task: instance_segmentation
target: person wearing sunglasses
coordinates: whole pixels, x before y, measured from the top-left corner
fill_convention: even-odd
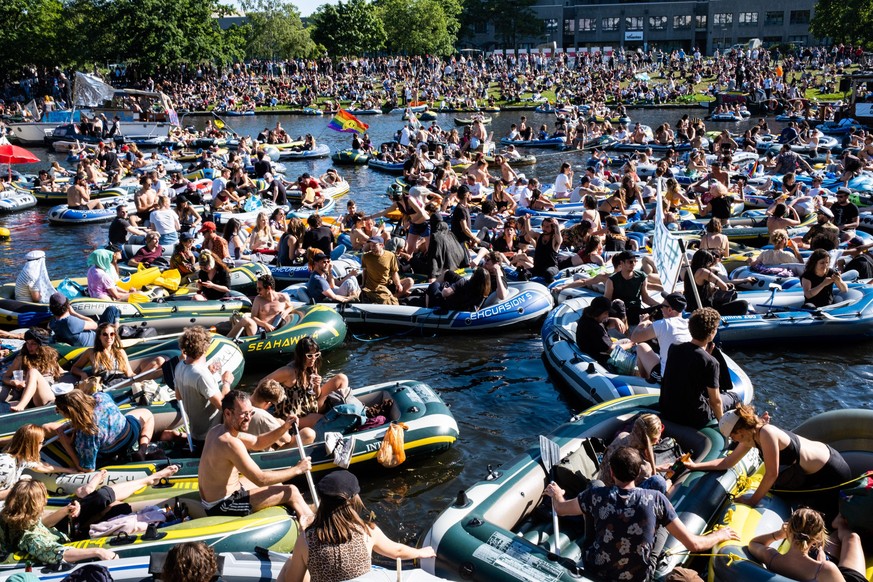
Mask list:
[[[90,376],[99,376],[105,386],[127,379],[148,370],[159,370],[166,359],[161,356],[145,359],[132,366],[129,360],[118,335],[118,330],[116,325],[109,323],[101,323],[97,328],[93,347],[85,350],[76,361],[71,369],[71,373],[83,381]]]
[[[305,336],[299,340],[295,348],[293,361],[273,372],[261,381],[275,380],[285,387],[285,398],[275,406],[274,416],[281,419],[293,414],[300,417],[300,429],[312,428],[330,407],[327,403],[328,394],[335,391],[347,392],[349,384],[347,375],[340,373],[325,381],[318,370],[322,362],[319,346],[311,336]],[[301,432],[305,444],[314,440],[314,433]]]

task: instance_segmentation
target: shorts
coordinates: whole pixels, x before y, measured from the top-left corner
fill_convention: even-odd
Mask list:
[[[839,571],[843,576],[847,582],[867,582],[867,578],[861,573],[849,568],[842,567],[838,567]]]
[[[109,456],[121,453],[122,454],[132,449],[138,444],[142,429],[139,421],[135,416],[127,415],[125,417],[127,424],[125,432],[108,448],[100,451],[100,456]]]
[[[422,223],[410,223],[408,231],[409,231],[409,234],[414,235],[421,237],[426,237],[430,235],[430,226],[428,222]]]
[[[240,489],[229,496],[217,502],[206,502],[201,499],[201,502],[208,516],[233,516],[240,517],[247,516],[253,513],[253,508],[251,504],[249,493],[241,487]]]
[[[79,211],[88,209],[87,205],[74,205],[72,206],[68,206],[69,211],[70,210],[74,210]]]

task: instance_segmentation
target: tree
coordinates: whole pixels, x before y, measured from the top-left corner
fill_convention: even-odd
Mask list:
[[[868,0],[819,0],[816,5],[815,14],[811,22],[810,31],[818,38],[831,38],[836,42],[865,46],[869,47],[873,42],[870,31],[873,26],[873,4]]]
[[[293,4],[277,0],[241,0],[241,4],[248,18],[250,29],[250,35],[247,40],[246,53],[249,58],[290,58],[315,56],[317,47],[310,37],[309,33],[303,26],[298,10]]]
[[[395,53],[448,55],[454,53],[454,47],[460,27],[459,18],[462,8],[458,0],[377,0],[376,5],[380,15],[388,38],[386,46],[389,51]]]
[[[24,66],[43,66],[52,67],[57,64],[58,50],[63,42],[57,38],[56,33],[61,17],[61,3],[57,0],[3,0],[0,4],[0,44],[3,48],[0,52],[0,73],[4,76],[12,74]]]
[[[336,5],[324,4],[309,18],[312,40],[325,47],[330,56],[361,55],[381,50],[385,45],[387,38],[382,21],[368,0],[351,0],[346,3],[341,1]]]

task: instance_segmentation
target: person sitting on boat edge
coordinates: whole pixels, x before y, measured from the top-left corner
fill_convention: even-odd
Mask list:
[[[459,276],[455,271],[445,271],[441,278],[431,283],[426,292],[426,301],[425,306],[453,310],[475,312],[480,308],[492,292],[490,274],[484,267],[478,266],[470,277]],[[498,281],[503,281],[502,268],[493,269]],[[503,283],[499,294],[506,298],[505,283]]]
[[[42,427],[32,424],[24,424],[14,433],[5,449],[0,455],[0,500],[5,500],[16,483],[23,480],[22,474],[25,469],[45,474],[54,473],[75,473],[76,469],[54,466],[41,460],[40,455],[40,449],[47,435],[46,431]]]
[[[362,295],[368,303],[395,305],[399,303],[398,299],[407,295],[414,281],[410,278],[399,278],[399,265],[395,253],[385,249],[383,237],[375,236],[370,238],[365,246],[365,251],[361,258],[363,273]]]
[[[360,487],[358,480],[353,474],[345,470],[337,470],[322,478],[316,486],[321,500],[313,522],[303,535],[298,536],[291,558],[285,563],[277,578],[278,582],[302,582],[307,579],[316,582],[332,582],[338,580],[348,580],[371,572],[373,551],[392,559],[424,559],[437,557],[432,547],[415,548],[392,541],[371,521],[366,523],[361,516],[365,509],[359,495]]]
[[[590,304],[582,310],[582,314],[577,323],[576,338],[577,346],[612,373],[633,376],[637,367],[641,376],[645,379],[658,364],[656,355],[646,343],[636,346],[631,340],[624,338],[614,343],[607,330],[614,329],[623,335],[627,330],[627,326],[623,318],[610,316],[614,303],[602,295],[593,298]],[[613,357],[614,353],[622,357]],[[620,349],[624,352],[616,351]]]
[[[666,495],[671,485],[670,481],[658,474],[658,470],[665,471],[670,465],[657,466],[653,448],[661,439],[665,427],[659,418],[654,414],[647,413],[639,415],[635,420],[631,432],[620,432],[609,445],[603,455],[596,481],[591,483],[591,487],[611,486],[615,484],[610,467],[610,460],[613,454],[622,447],[629,447],[635,449],[640,454],[643,461],[638,475],[635,481],[637,487],[659,491]]]
[[[90,200],[90,191],[84,174],[77,174],[73,183],[66,191],[68,209],[73,210],[101,210],[105,207],[99,200]]]
[[[233,373],[229,370],[224,371],[221,375],[219,384],[214,375],[218,370],[206,365],[206,355],[212,343],[212,335],[202,326],[193,326],[185,329],[178,341],[183,357],[175,367],[173,371],[176,398],[184,403],[189,420],[190,433],[197,449],[202,451],[202,445],[209,430],[220,422],[221,398],[231,389],[234,379]]]
[[[274,380],[265,380],[258,383],[250,398],[252,406],[252,417],[246,432],[256,437],[272,431],[282,425],[283,421],[270,414],[268,409],[279,405],[285,398],[284,387],[278,382]],[[287,431],[277,440],[263,450],[272,450],[284,448],[295,442],[295,438]],[[309,429],[301,429],[302,433]]]
[[[819,237],[824,237],[832,243],[832,248],[836,248],[839,244],[840,232],[838,227],[831,222],[834,217],[833,212],[827,206],[822,206],[816,212],[817,222],[810,227],[800,240],[800,244],[805,248],[811,248],[814,240]]]
[[[56,399],[51,386],[64,373],[58,364],[59,354],[55,349],[47,345],[49,338],[48,332],[40,328],[31,328],[24,333],[25,342],[4,373],[2,378],[4,386],[0,392],[0,411],[11,412],[19,412],[31,406],[44,406],[52,403]],[[17,379],[15,372],[23,372],[23,379]]]
[[[196,301],[220,300],[228,295],[230,291],[230,273],[223,261],[217,260],[217,257],[210,250],[203,250],[200,255],[198,261],[200,269],[197,272],[197,283],[198,291],[193,298]]]
[[[149,370],[157,370],[153,377],[159,377],[161,366],[166,360],[163,356],[147,357],[138,362],[135,368],[131,366],[119,336],[117,324],[105,322],[98,324],[92,346],[84,350],[75,361],[71,369],[72,374],[82,380],[95,376],[99,377],[103,386],[110,387],[115,383],[126,380]]]
[[[729,526],[703,536],[692,534],[678,517],[672,504],[661,491],[638,488],[635,484],[643,462],[638,450],[630,447],[621,447],[610,457],[609,470],[615,483],[612,487],[588,488],[575,499],[565,500],[563,490],[553,482],[545,487],[544,495],[552,497],[557,515],[586,515],[594,519],[594,538],[582,552],[585,571],[607,580],[625,580],[631,582],[644,582],[651,579],[655,562],[651,556],[659,526],[665,527],[679,542],[693,553],[707,550],[724,541],[740,539]]]
[[[713,353],[715,346],[713,342],[721,321],[719,313],[711,308],[702,308],[694,311],[688,321],[688,329],[691,341],[672,345],[667,352],[667,364],[664,368],[659,403],[662,419],[699,429],[713,420],[720,420],[725,412],[739,405],[739,397],[734,393],[720,390],[723,364]]]
[[[651,307],[660,305],[649,295],[647,283],[647,276],[644,271],[635,269],[638,258],[632,251],[621,251],[613,260],[618,267],[617,272],[607,278],[604,296],[610,300],[620,299],[624,302],[627,312],[627,322],[633,326],[639,323],[642,310],[642,302]]]
[[[91,299],[106,299],[118,301],[127,301],[134,290],[127,291],[118,287],[119,278],[116,265],[116,253],[106,249],[97,249],[90,254],[87,261],[89,268],[87,272],[88,292]]]
[[[137,267],[141,264],[146,268],[151,267],[154,263],[162,258],[164,254],[164,247],[159,243],[160,239],[160,235],[156,232],[149,232],[145,238],[145,245],[137,251],[134,255],[128,262],[129,266]]]
[[[252,304],[251,313],[242,315],[234,324],[228,333],[228,337],[235,338],[242,334],[249,336],[253,336],[261,331],[272,332],[281,327],[290,320],[294,307],[289,297],[275,290],[276,284],[272,274],[265,274],[258,277],[257,284],[257,295]]]
[[[15,286],[15,301],[32,302],[45,304],[49,303],[49,299],[55,291],[46,268],[45,257],[45,252],[41,250],[35,250],[27,253],[24,257],[25,262],[16,279]]]
[[[249,425],[253,414],[249,395],[239,390],[231,390],[221,400],[222,423],[212,428],[207,435],[198,469],[198,485],[202,505],[208,516],[246,516],[262,509],[279,505],[285,505],[297,512],[300,523],[304,528],[312,521],[313,515],[296,486],[283,483],[302,475],[311,469],[311,460],[307,457],[300,460],[293,466],[282,469],[262,470],[247,451],[267,448],[291,429],[298,419],[293,415],[287,417],[282,425],[268,433],[255,437],[245,432]]]
[[[780,529],[757,536],[751,540],[748,546],[749,553],[770,571],[794,579],[827,582],[867,582],[866,573],[867,569],[861,537],[849,528],[846,518],[839,514],[833,521],[832,526],[836,529],[840,552],[838,564],[825,556],[826,538],[825,521],[819,512],[808,508],[797,508]],[[770,545],[786,538],[790,544],[788,551],[783,553]]]
[[[335,391],[344,393],[349,390],[348,377],[342,373],[337,374],[325,382],[319,372],[319,366],[321,362],[321,352],[317,343],[310,335],[300,339],[295,347],[293,360],[265,377],[261,382],[273,380],[279,382],[285,389],[285,398],[274,406],[274,417],[283,418],[292,415],[300,418],[301,437],[305,445],[314,441],[316,435],[312,428],[331,407],[327,401],[330,394]]]
[[[830,267],[831,258],[829,253],[822,249],[815,249],[809,257],[800,278],[804,296],[804,308],[815,309],[829,306],[834,303],[834,295],[833,288],[835,284],[840,292],[844,293],[849,289],[839,272]]]
[[[116,324],[120,318],[121,313],[118,307],[111,305],[107,307],[96,322],[90,318],[80,314],[73,310],[68,298],[60,292],[56,292],[50,297],[49,308],[52,315],[49,326],[57,341],[69,344],[78,347],[90,347],[94,345],[98,325],[102,323],[109,323]]]
[[[356,277],[358,273],[357,269],[351,269],[341,278],[335,278],[331,271],[331,257],[323,253],[318,253],[312,258],[314,268],[306,287],[310,299],[317,303],[328,302],[346,303],[356,301],[360,294],[361,290]]]
[[[832,509],[836,502],[838,494],[837,486],[845,483],[852,478],[851,469],[841,454],[828,444],[805,438],[785,429],[779,428],[756,414],[753,406],[741,404],[736,409],[725,414],[717,425],[722,434],[738,443],[733,452],[726,457],[700,463],[684,463],[689,470],[728,470],[734,466],[753,448],[758,449],[763,459],[765,470],[764,476],[754,493],[737,498],[737,502],[756,506],[772,488],[791,491],[806,492],[826,489],[815,496],[816,505]]]
[[[688,320],[681,316],[687,307],[685,297],[679,293],[672,293],[665,296],[660,306],[662,315],[661,319],[653,321],[647,319],[639,323],[630,336],[631,341],[640,344],[648,341],[657,340],[659,348],[659,353],[651,352],[659,361],[659,367],[656,374],[654,369],[649,376],[659,381],[663,378],[669,354],[669,350],[672,345],[691,341],[691,336],[688,330]]]

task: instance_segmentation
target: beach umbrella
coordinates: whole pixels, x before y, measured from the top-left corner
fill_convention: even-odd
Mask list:
[[[0,147],[0,164],[5,164],[9,165],[9,177],[11,183],[11,164],[22,164],[39,162],[40,160],[28,150],[11,144],[2,144]]]

